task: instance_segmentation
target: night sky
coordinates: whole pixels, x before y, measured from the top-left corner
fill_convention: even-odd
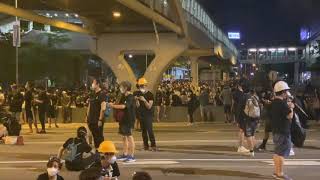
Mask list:
[[[312,19],[320,18],[320,0],[197,0],[203,4],[207,11],[212,16],[214,20],[225,32],[232,31],[240,31],[242,36],[241,42],[245,42],[247,46],[294,44],[299,42],[299,37],[300,27],[304,25],[308,25]]]

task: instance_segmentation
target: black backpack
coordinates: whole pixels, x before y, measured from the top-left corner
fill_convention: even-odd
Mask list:
[[[297,147],[303,147],[306,137],[306,131],[301,125],[299,118],[299,117],[295,112],[294,117],[292,120],[291,129],[291,140],[293,144]]]

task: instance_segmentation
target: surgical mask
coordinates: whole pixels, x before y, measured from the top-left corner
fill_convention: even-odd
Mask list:
[[[142,88],[140,88],[140,91],[143,93],[147,92],[146,91],[146,89]]]
[[[52,168],[47,168],[48,175],[51,177],[56,176],[58,174],[59,170],[57,168],[51,167]]]
[[[95,86],[96,88],[95,84],[92,84],[91,86],[91,90],[95,90]]]
[[[121,88],[120,87],[120,91],[123,95],[125,93],[125,89]]]
[[[108,161],[108,163],[113,164],[116,162],[117,158],[118,157],[115,156],[111,157]]]

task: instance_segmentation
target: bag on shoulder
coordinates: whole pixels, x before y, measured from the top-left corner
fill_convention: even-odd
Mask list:
[[[306,131],[301,125],[299,117],[295,112],[292,122],[291,127],[291,140],[293,144],[297,147],[303,147],[306,137]]]
[[[251,96],[246,102],[245,108],[244,111],[247,116],[253,118],[259,118],[261,114],[261,112],[259,104],[257,99],[253,96]]]
[[[78,158],[80,154],[81,153],[77,153],[78,149],[78,147],[80,144],[81,143],[76,144],[75,142],[75,138],[74,137],[72,143],[67,146],[65,156],[65,160],[71,162],[72,162]]]

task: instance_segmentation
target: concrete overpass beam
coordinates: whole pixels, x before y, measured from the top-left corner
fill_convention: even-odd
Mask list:
[[[191,57],[191,73],[192,81],[191,83],[193,87],[198,87],[199,85],[199,70],[198,57]]]

